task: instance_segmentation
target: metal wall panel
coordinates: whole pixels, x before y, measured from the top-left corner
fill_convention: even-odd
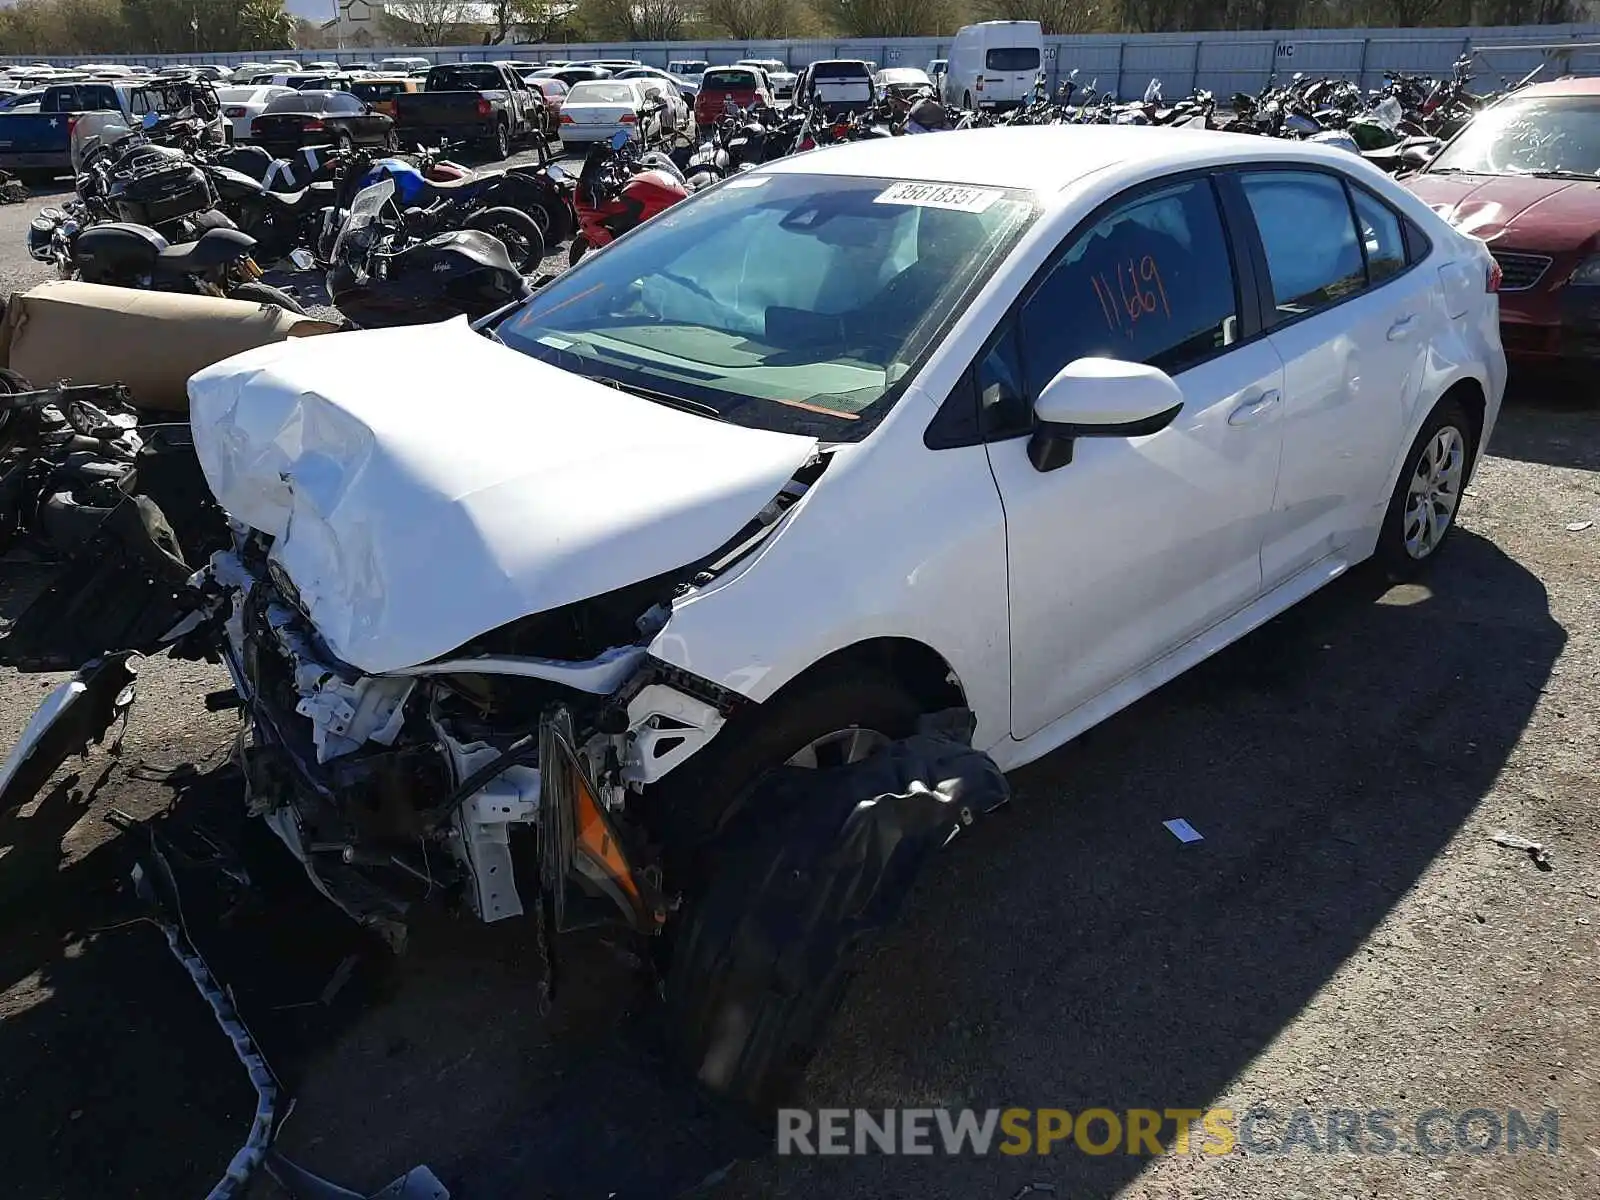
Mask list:
[[[1457,56],[1472,50],[1480,89],[1488,90],[1522,76],[1548,58],[1544,50],[1518,47],[1600,42],[1600,24],[1446,29],[1379,29],[1233,30],[1175,34],[1105,34],[1047,38],[1044,66],[1053,86],[1076,67],[1079,79],[1130,97],[1140,94],[1151,77],[1159,77],[1169,101],[1198,85],[1224,98],[1235,91],[1257,92],[1272,72],[1359,77],[1364,87],[1380,86],[1385,70],[1438,76],[1449,71]],[[422,55],[441,62],[511,58],[519,60],[633,58],[661,67],[673,58],[702,58],[721,64],[745,57],[779,58],[795,69],[821,58],[848,57],[873,60],[880,64],[924,67],[930,59],[947,56],[950,37],[902,39],[803,39],[751,43],[707,42],[425,47],[380,47],[334,51],[273,51],[156,55],[130,54],[55,57],[57,64],[89,61],[150,64],[259,62],[276,57],[370,62],[385,57]],[[1600,50],[1577,50],[1551,59],[1546,78],[1563,73],[1600,74]],[[33,62],[33,56],[0,57],[0,64]]]
[[[1125,45],[1117,85],[1117,94],[1124,99],[1136,99],[1142,96],[1152,79],[1160,79],[1165,98],[1173,99],[1186,95],[1193,90],[1200,40],[1195,37],[1179,41],[1131,41]]]
[[[1204,40],[1201,44],[1195,87],[1211,91],[1219,103],[1225,103],[1230,96],[1239,92],[1255,93],[1273,67],[1276,41],[1251,39]],[[1177,98],[1174,92],[1167,99]]]

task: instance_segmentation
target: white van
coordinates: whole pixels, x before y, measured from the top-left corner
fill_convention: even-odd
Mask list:
[[[942,94],[946,103],[967,108],[1011,107],[1031,99],[1036,77],[1043,62],[1043,35],[1039,21],[988,21],[960,28],[949,52]]]

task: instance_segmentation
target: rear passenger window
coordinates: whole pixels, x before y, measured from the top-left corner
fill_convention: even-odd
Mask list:
[[[1263,243],[1277,312],[1285,320],[1303,316],[1335,303],[1361,290],[1366,283],[1362,252],[1343,185],[1334,177],[1321,173],[1284,171],[1243,174],[1241,181]]]
[[[1081,357],[1104,357],[1146,363],[1174,375],[1216,354],[1237,339],[1235,286],[1231,259],[1212,186],[1207,179],[1184,182],[1141,197],[1115,210],[1079,235],[1039,289],[1028,300],[1019,314],[1023,372],[1029,396],[1034,396],[1067,364]]]
[[[1352,185],[1350,190],[1365,256],[1369,283],[1375,285],[1403,271],[1406,265],[1406,250],[1400,217],[1384,203],[1363,189]]]

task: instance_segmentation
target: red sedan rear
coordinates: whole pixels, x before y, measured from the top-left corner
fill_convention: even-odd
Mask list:
[[[1484,239],[1502,270],[1500,305],[1503,343],[1508,357],[1526,363],[1600,363],[1600,80],[1570,78],[1526,88],[1477,116],[1423,171],[1405,183],[1456,227]]]
[[[741,108],[758,103],[771,105],[774,99],[767,86],[764,75],[756,69],[740,67],[713,68],[704,72],[695,101],[695,119],[698,126],[712,125],[722,116],[729,101]]]

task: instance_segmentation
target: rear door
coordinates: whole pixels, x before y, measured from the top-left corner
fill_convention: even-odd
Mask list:
[[[1263,546],[1263,582],[1268,589],[1321,561],[1361,549],[1363,533],[1379,523],[1389,496],[1393,454],[1424,381],[1431,309],[1429,272],[1407,270],[1401,218],[1366,189],[1353,189],[1339,172],[1300,168],[1240,171],[1238,179],[1253,218],[1262,273],[1268,281],[1270,340],[1286,364],[1283,463],[1270,527]]]
[[[1000,102],[1012,102],[1030,99],[1041,60],[1040,50],[1034,46],[993,46],[986,50],[982,74],[984,99]]]

